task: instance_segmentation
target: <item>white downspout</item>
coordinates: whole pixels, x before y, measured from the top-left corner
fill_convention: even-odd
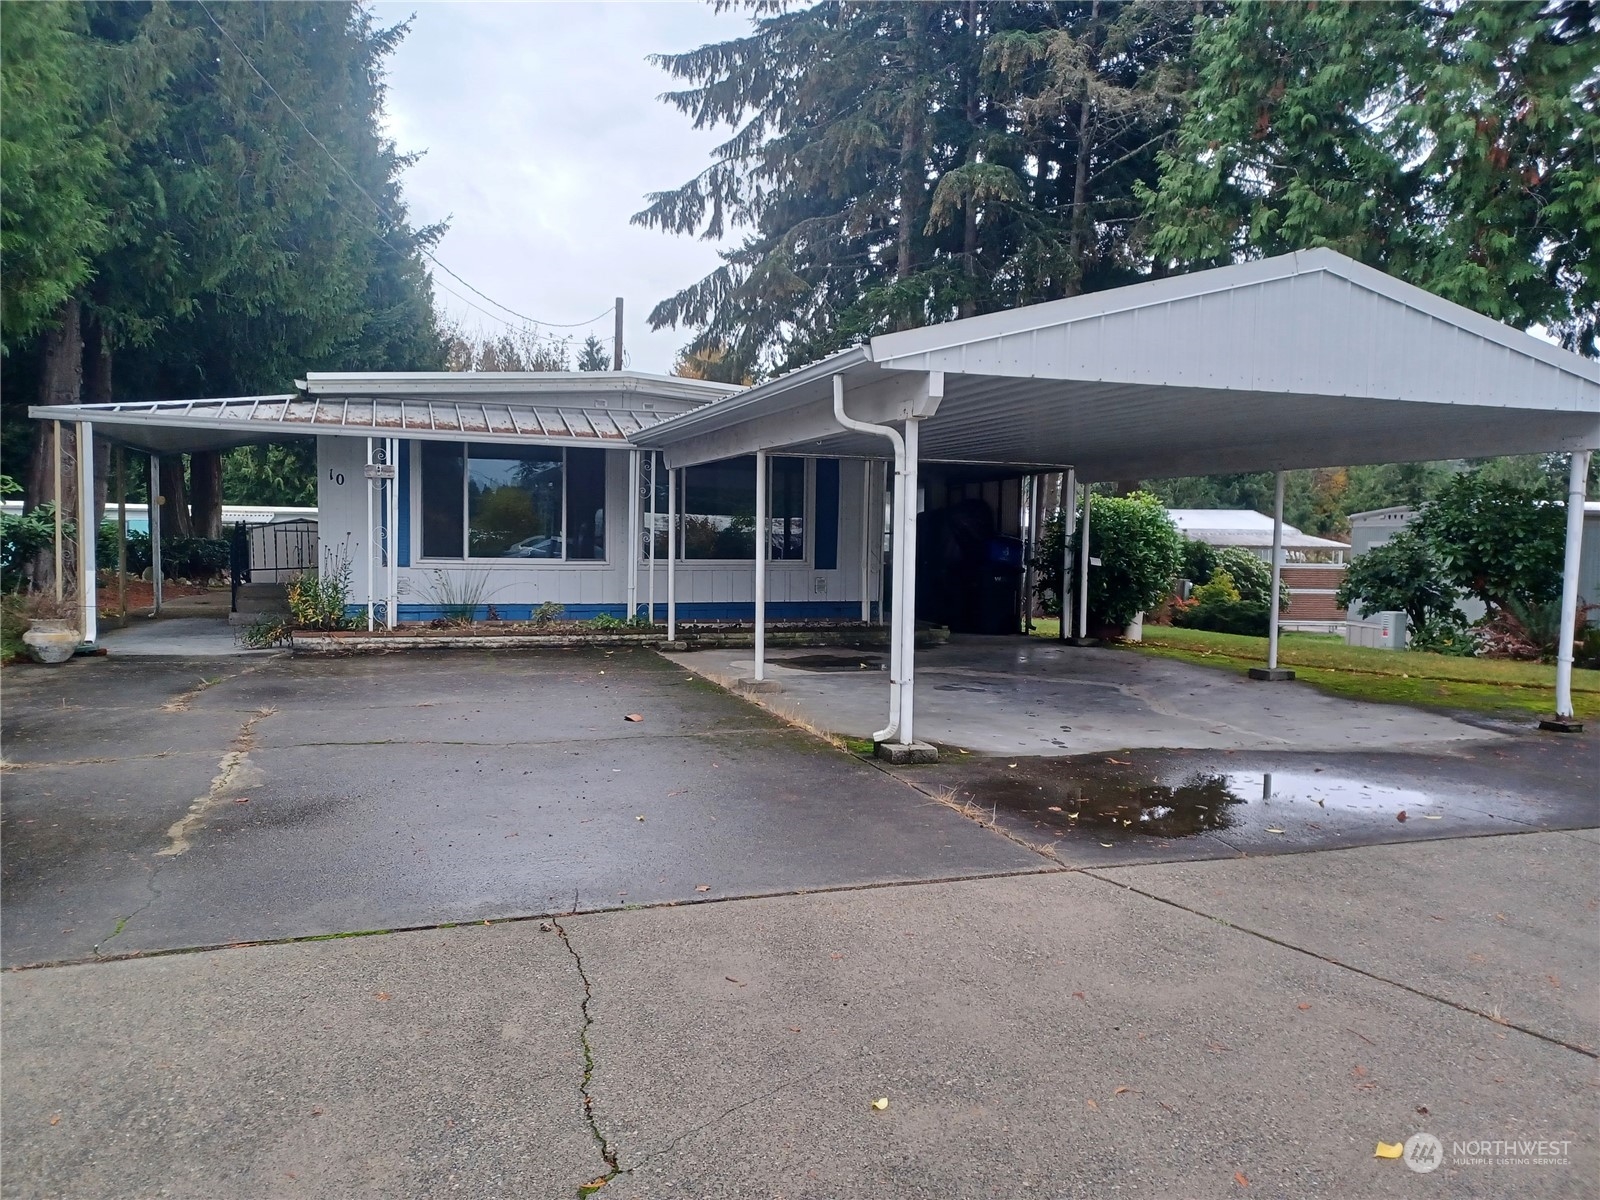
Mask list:
[[[1557,718],[1571,721],[1574,711],[1571,690],[1577,611],[1579,574],[1587,479],[1591,450],[1572,452],[1569,468],[1565,545],[1562,582],[1561,612],[1556,671],[1555,704]]]
[[[677,485],[677,471],[669,469],[667,473],[668,491],[667,514],[667,562],[666,571],[667,641],[676,641],[676,597],[675,593],[676,563],[678,544],[676,513]]]
[[[650,491],[648,533],[648,593],[647,608],[649,625],[654,625],[656,610],[656,565],[657,495],[659,476],[659,453],[651,451],[649,461],[649,485]]]
[[[399,460],[401,443],[399,439],[388,439],[386,459],[393,473],[385,483],[388,502],[386,543],[387,549],[386,598],[385,604],[388,628],[392,631],[396,629],[398,624],[399,485]]]
[[[860,543],[860,619],[863,626],[871,621],[871,605],[870,588],[871,572],[870,565],[873,489],[874,463],[868,458],[862,462],[862,485]]]
[[[758,449],[755,453],[755,521],[754,572],[754,679],[759,682],[765,680],[765,620],[768,544],[766,478],[767,455],[765,450]]]
[[[78,531],[79,596],[82,613],[81,622],[81,641],[93,644],[97,639],[98,598],[96,587],[96,558],[98,529],[95,519],[95,498],[92,423],[80,421],[77,425],[77,454],[79,498]]]
[[[903,540],[899,535],[899,516],[903,510],[906,457],[905,441],[894,428],[851,419],[844,411],[844,381],[836,374],[833,378],[833,414],[837,422],[846,430],[887,438],[893,447],[895,466],[895,478],[893,508],[896,515],[896,528],[893,544],[891,605],[893,610],[890,640],[890,701],[888,726],[871,735],[874,742],[887,742],[897,737],[900,724],[900,690],[901,642],[895,628],[901,619],[904,607],[903,594],[905,574],[902,564]]]

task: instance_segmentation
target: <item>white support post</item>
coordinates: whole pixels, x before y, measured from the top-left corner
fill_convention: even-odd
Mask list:
[[[147,514],[151,545],[152,616],[159,616],[162,608],[163,594],[162,582],[161,525],[160,458],[153,451],[149,457],[149,486]]]
[[[1073,556],[1071,546],[1071,540],[1077,529],[1077,490],[1075,468],[1068,470],[1061,491],[1061,513],[1063,529],[1063,560],[1061,565],[1060,614],[1059,640],[1068,640],[1072,635],[1071,630],[1073,621],[1072,602],[1076,597],[1076,590],[1072,585]]]
[[[871,533],[873,524],[871,518],[873,495],[872,483],[875,473],[873,461],[869,459],[862,461],[862,482],[860,536],[860,621],[867,625],[871,619]]]
[[[667,601],[667,641],[676,641],[676,604],[675,583],[678,540],[676,514],[677,492],[677,471],[669,469],[667,475],[668,488],[666,593]]]
[[[640,552],[639,519],[640,513],[640,450],[629,450],[629,500],[628,527],[629,545],[627,555],[627,619],[631,621],[637,616],[638,586],[638,571]]]
[[[77,452],[79,501],[78,530],[79,599],[81,611],[81,634],[83,642],[92,643],[97,640],[98,601],[96,586],[96,556],[98,527],[95,517],[95,500],[92,423],[80,421],[77,425]]]
[[[910,418],[906,420],[904,433],[906,462],[902,526],[905,546],[902,559],[905,581],[902,596],[902,612],[895,614],[902,635],[900,699],[898,740],[903,746],[914,742],[913,723],[917,536],[918,504],[918,452],[919,418]]]
[[[764,680],[765,618],[768,532],[767,527],[766,469],[767,459],[765,450],[757,450],[755,456],[755,547],[754,570],[754,679],[759,682]]]
[[[1293,670],[1278,668],[1279,633],[1279,604],[1281,589],[1281,572],[1283,560],[1283,515],[1286,473],[1279,469],[1275,478],[1274,517],[1269,608],[1269,632],[1268,663],[1265,669],[1251,668],[1248,674],[1253,679],[1272,681],[1292,680],[1295,676]]]
[[[1591,450],[1572,452],[1569,468],[1565,544],[1562,579],[1561,610],[1556,669],[1555,702],[1556,722],[1542,722],[1543,727],[1568,732],[1581,731],[1582,725],[1575,721],[1571,689],[1576,631],[1578,620],[1578,589],[1587,481]]]
[[[376,482],[370,469],[374,464],[374,438],[368,437],[366,441],[366,465],[368,469],[364,473],[366,496],[366,519],[365,530],[366,552],[366,626],[369,633],[375,629],[375,561],[380,561],[381,549],[378,544],[380,540],[374,525],[374,501],[373,490]]]
[[[65,593],[64,570],[64,537],[63,488],[64,460],[62,421],[56,420],[53,424],[54,467],[53,478],[54,558],[54,598],[59,606],[64,600]]]
[[[647,608],[649,624],[654,625],[656,614],[656,571],[657,495],[659,475],[659,452],[651,451],[649,459],[649,517],[647,537],[648,547],[648,571]]]
[[[398,439],[390,438],[385,459],[394,473],[385,483],[388,502],[386,548],[387,552],[386,600],[387,627],[392,631],[397,628],[398,622],[399,494],[399,465],[400,443]]]
[[[1077,637],[1086,639],[1088,635],[1087,613],[1088,597],[1088,576],[1091,554],[1090,548],[1092,485],[1086,480],[1083,486],[1082,521],[1080,544],[1078,555],[1077,611]]]

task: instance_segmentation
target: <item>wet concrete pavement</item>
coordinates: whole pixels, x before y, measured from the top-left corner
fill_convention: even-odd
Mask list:
[[[57,671],[8,671],[0,926],[5,966],[184,947],[565,911],[1045,868],[1038,856],[977,829],[946,808],[645,651],[544,653],[324,660],[275,658],[239,664],[79,660]]]
[[[4,1197],[576,1196],[589,1183],[616,1197],[1075,1196],[1582,1197],[1600,1172],[1596,1120],[1600,919],[1595,740],[1498,733],[1393,753],[1214,748],[1066,756],[949,755],[937,766],[892,773],[839,752],[647,652],[556,652],[227,663],[95,660],[6,674],[1,931],[5,964],[77,963],[2,972]],[[1450,1158],[1453,1142],[1510,1136],[1566,1142],[1559,1163],[1471,1163]],[[1422,1176],[1372,1150],[1424,1130],[1444,1141],[1445,1165]],[[408,931],[139,957],[142,951],[414,926]]]
[[[1298,684],[1262,684],[1233,673],[1111,648],[1074,647],[1041,638],[956,636],[946,645],[917,651],[915,732],[919,740],[986,755],[1067,756],[1139,748],[1360,751],[1428,748],[1497,737],[1480,723],[1404,706],[1349,701]],[[883,726],[887,713],[886,655],[875,652],[773,650],[767,655],[768,675],[781,689],[762,701],[831,733],[862,739]],[[674,656],[692,669],[727,686],[754,675],[750,650],[702,650]]]
[[[1243,860],[1026,875],[693,905],[231,950],[6,973],[5,1195],[33,1197],[572,1197],[602,1179],[604,1197],[1111,1197],[1588,1197],[1600,1166],[1595,1130],[1595,946],[1593,844],[1559,831]],[[1421,1131],[1454,1143],[1515,1137],[1566,1143],[1558,1163],[1445,1163],[1426,1176],[1373,1152]]]

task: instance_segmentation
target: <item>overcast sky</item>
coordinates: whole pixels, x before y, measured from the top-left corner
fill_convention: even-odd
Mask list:
[[[645,60],[650,53],[682,51],[748,31],[748,18],[682,0],[653,3],[376,3],[376,20],[389,25],[415,14],[410,33],[389,62],[388,124],[400,150],[426,152],[403,180],[415,225],[448,218],[452,227],[434,253],[452,270],[499,303],[545,322],[584,322],[625,296],[625,349],[632,368],[665,373],[689,333],[679,329],[650,333],[645,318],[655,303],[718,265],[713,244],[628,225],[648,192],[678,186],[707,165],[716,134],[696,132],[685,117],[656,99],[675,82]],[[478,309],[515,319],[436,270],[437,295],[444,310],[468,326],[500,331],[505,326]],[[609,340],[613,321],[609,315],[592,330]],[[588,329],[564,330],[580,341]]]

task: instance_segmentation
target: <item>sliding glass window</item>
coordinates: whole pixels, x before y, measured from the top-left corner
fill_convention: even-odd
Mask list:
[[[421,555],[426,559],[599,560],[605,557],[605,451],[467,443],[423,442],[421,448]]]
[[[753,456],[686,468],[680,474],[679,506],[681,535],[680,554],[686,560],[753,560],[755,553],[755,462]],[[806,462],[800,458],[768,457],[768,557],[773,560],[799,561],[805,559]],[[666,556],[666,480],[664,471],[657,490],[657,557]]]

